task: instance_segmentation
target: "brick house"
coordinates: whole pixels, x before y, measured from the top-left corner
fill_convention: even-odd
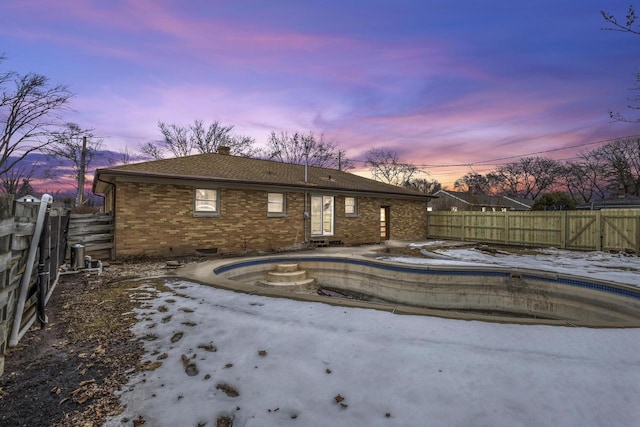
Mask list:
[[[419,192],[390,185],[338,170],[233,156],[222,152],[218,154],[204,154],[97,169],[93,183],[93,192],[104,197],[105,211],[114,214],[114,254],[116,258],[141,255],[188,255],[200,250],[216,250],[220,253],[239,253],[249,251],[267,251],[309,245],[354,245],[379,242],[390,239],[426,239],[426,219],[429,196]]]

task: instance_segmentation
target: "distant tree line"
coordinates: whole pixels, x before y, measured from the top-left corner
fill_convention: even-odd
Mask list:
[[[469,173],[454,182],[454,186],[456,190],[467,191],[471,188],[478,193],[492,195],[501,195],[536,200],[547,193],[564,192],[576,203],[587,203],[618,193],[640,196],[640,137],[636,136],[613,141],[595,149],[581,153],[575,161],[558,161],[542,157],[525,157],[515,162],[505,164],[485,174]]]

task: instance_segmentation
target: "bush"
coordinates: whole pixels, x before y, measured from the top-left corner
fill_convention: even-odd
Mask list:
[[[543,195],[533,203],[532,210],[549,210],[553,211],[568,210],[576,210],[576,203],[570,196],[565,193],[557,191],[557,192],[547,193]]]

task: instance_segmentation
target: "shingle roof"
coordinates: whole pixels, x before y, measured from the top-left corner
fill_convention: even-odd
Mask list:
[[[640,197],[628,194],[622,194],[606,198],[579,205],[576,209],[596,209],[594,210],[603,209],[623,209],[640,208]]]
[[[416,191],[376,181],[350,173],[333,169],[314,167],[307,167],[307,182],[305,182],[305,165],[283,163],[266,160],[220,154],[200,154],[197,155],[130,164],[96,170],[92,191],[100,193],[105,191],[100,181],[112,182],[114,176],[133,176],[182,179],[260,185],[285,186],[312,189],[321,189],[379,193],[390,195],[429,198],[426,194]]]

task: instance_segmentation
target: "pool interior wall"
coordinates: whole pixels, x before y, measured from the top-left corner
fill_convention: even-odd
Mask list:
[[[398,307],[413,307],[434,310],[431,314],[465,318],[473,317],[482,320],[512,321],[519,323],[539,323],[605,327],[640,327],[640,289],[632,286],[534,270],[494,267],[417,266],[362,258],[307,256],[254,258],[225,263],[213,269],[216,277],[258,286],[265,280],[269,271],[275,270],[280,263],[295,263],[311,277],[316,279],[316,287],[340,290],[360,295]],[[316,291],[307,289],[306,293]]]

